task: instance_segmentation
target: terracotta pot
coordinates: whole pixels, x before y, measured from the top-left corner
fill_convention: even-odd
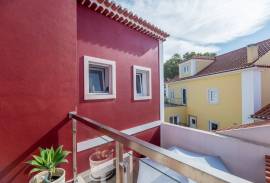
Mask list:
[[[48,176],[48,171],[44,171],[42,172],[41,172],[35,175],[29,182],[30,183],[45,183],[44,178]],[[56,173],[52,176],[61,176],[58,179],[50,183],[65,183],[65,170],[61,168],[57,168],[56,171]]]

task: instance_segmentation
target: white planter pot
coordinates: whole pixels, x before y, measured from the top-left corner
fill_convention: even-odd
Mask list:
[[[43,180],[44,182],[44,177],[47,177],[48,175],[48,171],[45,171],[41,172],[35,175],[29,182],[30,183],[44,183]],[[65,170],[61,168],[57,168],[56,171],[55,175],[57,176],[61,176],[58,179],[50,183],[65,183]]]
[[[110,166],[110,163],[113,157],[113,153],[111,151],[107,150],[106,149],[104,153],[107,154],[107,157],[100,158],[96,158],[99,156],[100,152],[96,152],[91,155],[90,154],[89,161],[90,163],[91,177],[97,180],[108,177],[108,176],[112,174],[113,168],[114,170],[113,166]]]

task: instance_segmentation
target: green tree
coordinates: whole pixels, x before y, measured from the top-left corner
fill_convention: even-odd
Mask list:
[[[212,53],[208,52],[202,53],[190,52],[186,52],[183,56],[183,60],[188,60],[192,58],[194,56],[216,56],[216,53]]]
[[[178,66],[181,61],[182,63],[182,59],[180,55],[176,53],[176,54],[173,55],[170,59],[165,62],[164,67],[164,76],[165,80],[174,78],[175,76],[179,75],[179,73]]]

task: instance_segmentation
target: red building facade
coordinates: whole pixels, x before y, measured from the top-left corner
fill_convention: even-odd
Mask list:
[[[71,123],[68,118],[68,112],[75,111],[79,114],[103,123],[119,130],[128,130],[141,125],[156,123],[161,120],[162,115],[160,103],[162,103],[161,94],[161,64],[162,42],[168,35],[158,29],[142,23],[141,29],[124,23],[119,20],[107,17],[102,7],[108,7],[107,11],[113,11],[114,6],[108,1],[96,1],[91,5],[93,1],[53,0],[42,1],[26,0],[0,2],[0,20],[1,24],[0,35],[0,53],[1,59],[0,86],[0,142],[1,148],[0,157],[0,182],[25,182],[29,179],[28,175],[29,168],[24,162],[28,160],[32,154],[37,152],[38,147],[47,147],[63,144],[66,149],[72,150],[72,142]],[[113,99],[91,100],[85,100],[84,93],[85,78],[84,73],[84,56],[115,61],[116,71],[116,95]],[[134,100],[133,69],[134,65],[151,68],[151,99],[141,100]],[[134,131],[134,135],[156,144],[159,144],[159,131],[154,124],[151,128]],[[79,148],[78,161],[85,162],[80,165],[80,171],[86,170],[88,164],[89,150],[86,142],[83,149]],[[98,135],[93,132],[79,125],[78,136],[78,142],[84,142]],[[67,179],[72,178],[72,160],[71,162],[63,167],[67,170]]]

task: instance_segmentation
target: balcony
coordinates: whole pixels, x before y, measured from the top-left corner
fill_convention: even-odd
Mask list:
[[[172,98],[166,97],[165,100],[165,106],[169,106],[167,107],[173,106],[171,107],[176,106],[184,106],[187,104],[184,104],[182,98]]]
[[[270,153],[270,147],[227,136],[169,124],[162,123],[160,126],[160,139],[161,143],[160,147],[126,134],[97,122],[74,113],[70,113],[70,118],[73,124],[73,151],[77,153],[77,141],[76,137],[77,133],[77,126],[79,123],[87,128],[95,131],[95,138],[99,139],[99,143],[92,145],[89,155],[89,166],[85,168],[86,160],[77,159],[77,154],[73,153],[73,170],[74,179],[81,183],[98,182],[116,182],[118,183],[145,182],[229,182],[246,183],[251,181],[260,182],[264,182],[264,164],[262,160],[265,155]],[[245,162],[244,167],[242,162]]]

